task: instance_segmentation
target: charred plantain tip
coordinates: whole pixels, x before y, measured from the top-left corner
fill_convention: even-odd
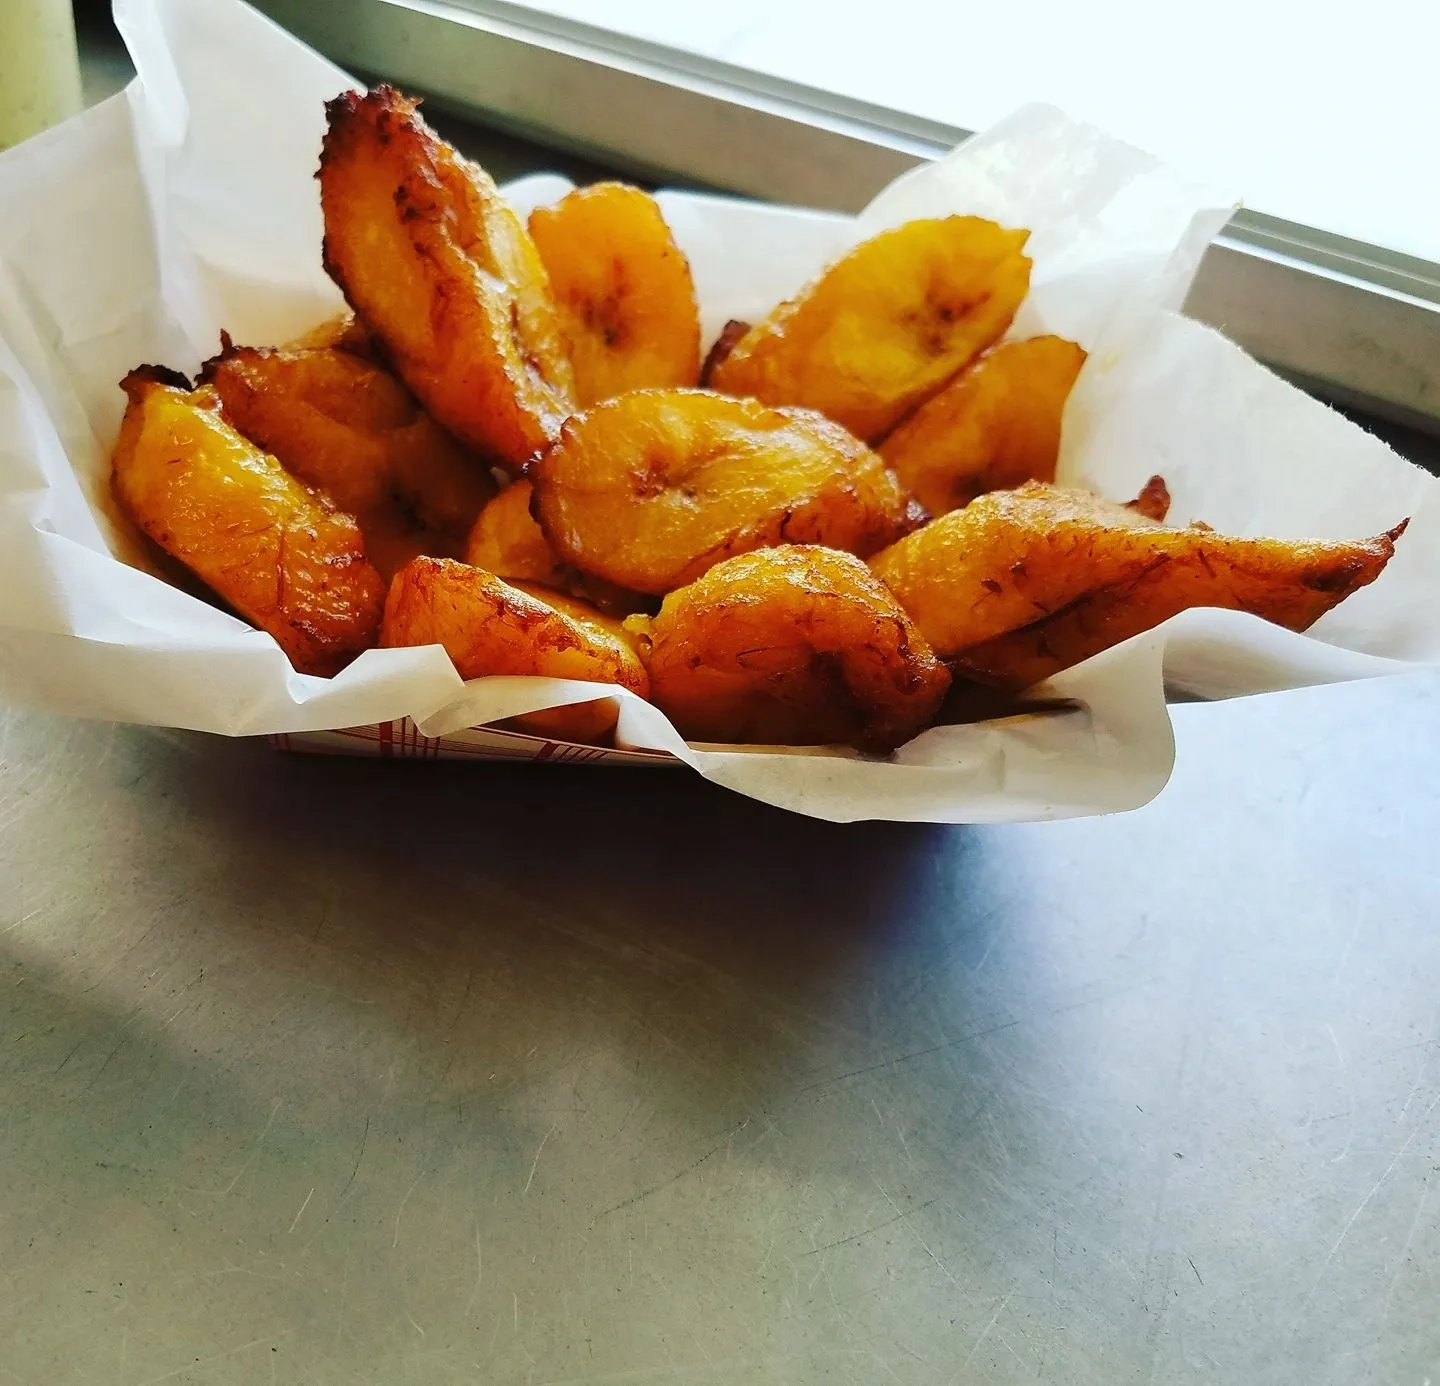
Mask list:
[[[702,388],[708,386],[714,373],[723,361],[731,355],[737,345],[751,331],[751,324],[743,320],[731,319],[725,325],[709,349],[702,366],[699,377],[699,384]]]
[[[365,94],[358,90],[352,89],[341,93],[332,99],[324,103],[324,107],[327,123],[333,125],[348,118],[352,118],[358,113],[365,98]]]
[[[1162,523],[1168,514],[1172,499],[1164,478],[1157,474],[1151,476],[1134,499],[1126,503],[1126,507],[1158,523]]]
[[[218,354],[207,359],[202,363],[196,379],[196,385],[212,384],[217,368],[236,353],[232,338],[224,328],[220,332],[220,350]]]
[[[335,147],[341,138],[343,130],[358,116],[362,94],[351,89],[324,103],[326,127],[321,143],[318,165],[313,176],[317,179],[321,179],[335,156]]]
[[[166,366],[154,364],[142,364],[131,371],[119,382],[119,386],[132,400],[141,398],[149,386],[160,385],[190,391],[193,387],[187,376]]]
[[[325,102],[326,132],[323,140],[320,163],[323,169],[329,155],[329,146],[339,131],[359,116],[365,95],[357,90],[348,90]]]
[[[1407,516],[1391,529],[1385,532],[1383,537],[1389,540],[1392,545],[1406,532],[1411,521],[1411,517]]]
[[[418,123],[418,99],[407,97],[389,84],[381,84],[370,91],[348,90],[325,103],[326,131],[322,140],[319,163],[315,176],[320,178],[341,147],[354,137],[350,132],[358,121],[373,127],[382,144],[388,140],[393,117],[405,122]]]
[[[364,94],[348,93],[355,98],[347,113],[366,119],[383,131],[388,118],[396,117],[405,121],[419,121],[418,110],[421,103],[420,98],[407,95],[389,83],[381,83]]]
[[[236,346],[228,332],[221,330],[221,352],[203,363],[196,381],[197,385],[210,384],[218,367],[237,358],[247,361],[265,360],[277,354],[278,349],[271,347]]]

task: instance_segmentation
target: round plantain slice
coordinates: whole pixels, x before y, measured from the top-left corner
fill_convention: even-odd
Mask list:
[[[324,265],[358,314],[381,341],[390,362],[436,420],[465,444],[518,471],[530,455],[550,442],[573,405],[573,377],[547,275],[524,225],[501,197],[490,176],[437,137],[418,115],[416,104],[384,84],[364,95],[351,91],[329,102],[319,175],[325,229]]]
[[[620,182],[604,182],[572,191],[553,206],[531,212],[527,227],[549,275],[574,370],[576,399],[581,408],[637,388],[694,386],[700,371],[700,333],[698,309],[689,264],[676,243],[655,199],[640,189]]]
[[[120,382],[129,400],[113,458],[112,486],[123,509],[158,546],[193,572],[236,612],[272,636],[301,673],[333,675],[376,640],[384,591],[379,573],[368,559],[358,522],[285,471],[278,461],[247,440],[226,421],[214,388],[185,389],[183,379],[155,367],[140,367]]]
[[[380,644],[386,647],[442,645],[463,679],[494,675],[526,675],[620,685],[646,698],[649,692],[649,677],[621,623],[576,599],[527,584],[523,589],[479,568],[444,558],[417,557],[394,577],[385,606]],[[596,701],[528,714],[509,721],[520,729],[563,740],[601,743],[614,728],[617,713],[607,700]]]
[[[808,410],[778,409],[701,390],[651,390],[628,393],[566,421],[557,444],[531,464],[535,513],[550,544],[563,561],[629,590],[660,595],[694,578],[719,561],[739,553],[784,542],[817,543],[866,555],[912,529],[923,516],[878,456],[837,425]]]
[[[861,243],[747,332],[712,370],[708,383],[717,390],[774,405],[796,405],[818,410],[866,441],[877,440],[1003,334],[1028,291],[1031,262],[1021,251],[1029,235],[975,216],[914,220]]]
[[[860,560],[846,553],[814,546],[787,546],[760,550],[729,559],[666,598],[656,618],[633,617],[627,625],[639,634],[651,680],[652,698],[687,739],[716,742],[774,744],[848,744],[867,751],[887,752],[909,740],[936,715],[951,678],[903,610]]]
[[[978,359],[890,433],[878,447],[882,457],[917,499],[935,516],[962,507],[984,492],[1017,486],[1028,480],[1052,481],[1055,475],[1064,406],[1087,354],[1077,344],[1055,335],[999,344]]]

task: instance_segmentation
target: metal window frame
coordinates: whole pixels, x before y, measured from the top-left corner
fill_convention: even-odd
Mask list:
[[[439,105],[539,142],[659,181],[699,184],[778,202],[854,211],[898,174],[953,147],[970,133],[497,0],[257,0],[270,17],[340,64],[426,94]],[[1334,400],[1440,435],[1440,266],[1255,212],[1238,213],[1208,252],[1186,307],[1189,314],[1216,326],[1260,359]]]

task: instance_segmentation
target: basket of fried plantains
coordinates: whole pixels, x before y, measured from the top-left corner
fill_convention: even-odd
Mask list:
[[[1026,231],[962,215],[910,221],[856,246],[759,322],[730,324],[706,352],[691,272],[652,196],[619,182],[580,188],[522,222],[485,172],[432,133],[412,100],[385,86],[331,101],[318,178],[324,225],[323,264],[352,309],[347,318],[285,347],[223,340],[193,382],[162,366],[138,366],[121,384],[129,401],[113,460],[113,491],[133,524],[216,600],[273,637],[300,673],[331,677],[370,647],[441,645],[463,679],[526,674],[623,688],[655,704],[689,742],[845,746],[885,755],[911,739],[978,687],[1018,698],[1053,675],[1192,607],[1233,608],[1300,632],[1382,572],[1404,527],[1347,542],[1224,536],[1201,523],[1167,526],[1168,491],[1158,476],[1136,497],[1104,497],[1054,484],[1066,401],[1087,357],[1074,341],[1008,335],[1031,280]],[[616,728],[616,701],[598,699],[516,718],[521,731],[603,746]]]

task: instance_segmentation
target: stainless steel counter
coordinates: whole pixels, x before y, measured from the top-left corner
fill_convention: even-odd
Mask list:
[[[830,827],[767,810],[679,773],[316,760],[195,736],[10,715],[0,748],[0,1383],[415,1383],[826,1383],[1421,1382],[1440,1378],[1440,931],[1436,931],[1440,678],[1420,677],[1177,710],[1180,769],[1160,801],[1128,817],[1019,828]]]

